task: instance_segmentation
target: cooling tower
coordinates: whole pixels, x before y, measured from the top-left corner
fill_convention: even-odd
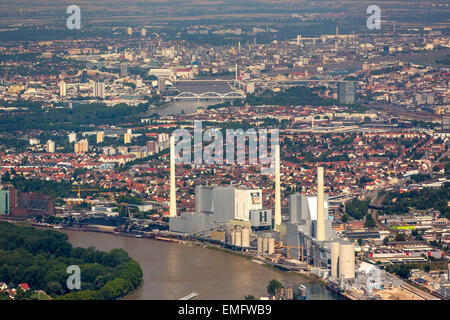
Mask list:
[[[331,245],[331,276],[335,278],[338,278],[338,272],[339,254],[339,250],[340,246],[339,242],[332,242]]]
[[[246,228],[242,229],[242,247],[250,247],[250,230],[249,228]]]
[[[262,237],[258,237],[257,240],[257,251],[258,253],[262,253],[263,251],[263,239]]]
[[[355,276],[355,249],[353,244],[340,244],[339,247],[339,278],[349,279],[353,279]]]
[[[232,245],[236,245],[236,232],[237,231],[233,230],[231,232],[231,243]]]
[[[235,245],[238,246],[242,246],[242,232],[241,230],[237,230],[235,233]]]
[[[270,238],[268,241],[268,254],[274,254],[275,252],[275,240],[274,238]]]
[[[263,241],[262,252],[265,253],[269,252],[268,251],[269,242],[269,238],[265,237],[264,236]]]

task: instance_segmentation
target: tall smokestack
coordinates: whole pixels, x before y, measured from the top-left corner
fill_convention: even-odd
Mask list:
[[[275,147],[275,205],[274,220],[274,224],[275,230],[280,231],[281,219],[281,204],[280,183],[280,147],[278,143]]]
[[[176,209],[176,188],[175,167],[175,143],[174,136],[171,136],[170,139],[170,206],[169,217],[175,217],[177,216]]]
[[[316,233],[316,237],[318,241],[324,241],[325,239],[325,232],[324,209],[324,171],[323,167],[319,167],[317,171],[317,214]]]

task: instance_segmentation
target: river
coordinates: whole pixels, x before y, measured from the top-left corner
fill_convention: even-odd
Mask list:
[[[108,251],[114,248],[121,248],[127,251],[131,257],[139,263],[143,271],[143,283],[140,288],[128,295],[125,299],[130,300],[177,300],[193,292],[200,293],[196,299],[203,300],[242,300],[247,295],[262,296],[266,295],[266,288],[270,280],[276,279],[284,283],[303,284],[308,288],[311,300],[334,300],[340,298],[326,289],[323,285],[315,282],[309,282],[300,276],[255,263],[240,256],[218,250],[148,239],[141,239],[116,236],[110,234],[64,230],[73,246],[86,248],[92,246],[101,251]]]

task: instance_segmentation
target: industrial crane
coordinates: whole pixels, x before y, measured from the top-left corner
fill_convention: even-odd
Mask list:
[[[77,192],[78,196],[78,199],[81,203],[81,192],[94,191],[98,191],[98,189],[81,189],[79,185],[78,188],[72,188],[73,193],[74,192]]]
[[[134,220],[134,218],[132,212],[130,211],[128,203],[120,203],[120,205],[125,206],[126,206],[127,210],[127,213],[130,220]]]
[[[75,189],[74,187],[72,190],[73,192],[77,192],[79,200],[81,197],[81,192],[92,191],[98,191],[98,189],[81,189],[79,185],[78,188]]]
[[[287,251],[287,258],[290,259],[290,251],[289,249],[301,249],[301,261],[304,262],[304,254],[303,243],[300,247],[296,246],[279,245],[278,248],[286,248],[289,250],[285,250]]]

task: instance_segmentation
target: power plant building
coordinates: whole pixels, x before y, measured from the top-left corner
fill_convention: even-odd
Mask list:
[[[187,233],[191,233],[198,232],[217,225],[223,225],[227,223],[231,220],[246,221],[251,221],[251,216],[253,216],[253,221],[259,225],[266,223],[266,220],[271,219],[270,210],[263,210],[262,203],[262,191],[259,189],[240,189],[230,186],[196,186],[195,196],[196,204],[196,212],[191,212],[183,213],[178,217],[171,217],[169,223],[169,230],[174,232]],[[262,221],[258,218],[262,216]]]
[[[321,269],[329,269],[332,260],[331,253],[331,241],[336,238],[336,233],[332,227],[332,222],[329,218],[328,213],[328,195],[324,194],[324,189],[323,168],[318,168],[318,173],[317,178],[318,184],[317,188],[318,192],[318,196],[302,195],[296,194],[290,195],[289,202],[289,221],[286,225],[286,241],[290,256],[295,259],[301,260]]]
[[[293,225],[290,227],[296,229],[311,238],[316,238],[317,220],[317,196],[312,196],[296,194],[292,194],[289,198],[289,221],[288,225]],[[332,222],[328,217],[328,195],[324,196],[323,214],[325,233],[325,240],[330,240],[335,236],[335,232],[332,228]]]

